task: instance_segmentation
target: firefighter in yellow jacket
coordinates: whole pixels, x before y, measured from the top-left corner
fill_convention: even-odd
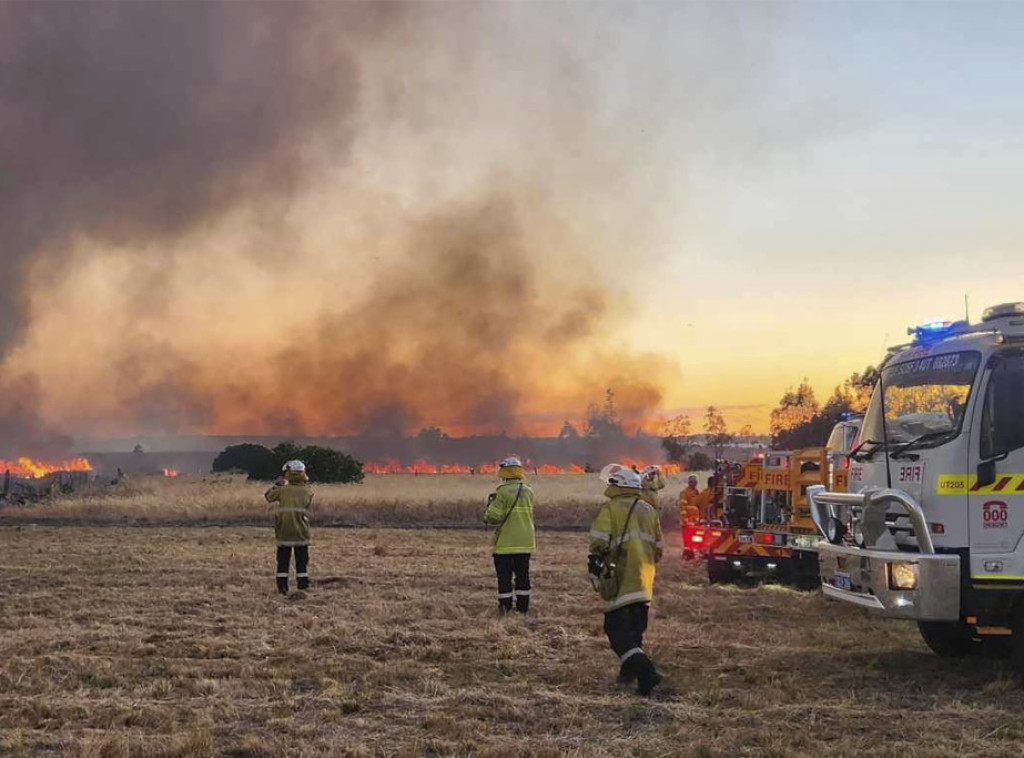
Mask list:
[[[531,585],[529,572],[531,556],[535,549],[534,504],[535,498],[533,491],[525,482],[525,473],[521,462],[518,458],[510,457],[501,462],[498,472],[502,482],[489,497],[484,519],[485,523],[497,525],[491,540],[494,565],[497,575],[499,612],[506,615],[514,607],[517,612],[526,613],[530,607]]]
[[[277,546],[277,565],[276,582],[279,593],[287,596],[291,554],[294,549],[297,586],[301,592],[309,588],[308,560],[311,535],[309,519],[313,496],[303,461],[293,460],[284,464],[282,477],[264,495],[268,502],[276,505],[274,515]]]
[[[602,506],[591,526],[589,547],[591,572],[597,574],[608,561],[614,563],[617,582],[617,595],[605,603],[604,629],[612,649],[620,660],[619,683],[628,685],[636,681],[638,694],[649,695],[662,678],[643,648],[643,636],[647,628],[649,608],[652,598],[657,563],[662,558],[664,549],[659,514],[642,496],[642,481],[640,475],[625,466],[611,464],[602,470],[601,477],[608,485],[604,494],[608,499]]]
[[[639,472],[642,484],[642,498],[650,505],[660,510],[658,492],[666,487],[666,479],[660,466],[654,465],[648,465]]]
[[[698,488],[698,478],[691,474],[688,478],[687,487],[682,490],[679,497],[680,513],[680,521],[684,524],[695,524],[701,519],[701,511],[698,504],[700,496],[700,492]]]

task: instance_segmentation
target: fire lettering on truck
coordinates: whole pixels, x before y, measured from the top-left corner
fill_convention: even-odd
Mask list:
[[[1002,501],[988,501],[983,504],[982,514],[983,520],[983,528],[1003,528],[1007,527],[1008,517],[1008,507],[1006,503]]]
[[[912,465],[901,465],[898,470],[897,480],[901,483],[921,483],[923,474],[923,466],[919,464]]]

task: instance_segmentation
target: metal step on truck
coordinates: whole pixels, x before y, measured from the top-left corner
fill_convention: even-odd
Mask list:
[[[849,493],[818,486],[809,491],[813,519],[823,537],[818,552],[823,593],[829,598],[861,607],[879,615],[916,621],[927,645],[938,655],[955,657],[984,652],[1011,655],[1016,666],[1024,667],[1024,331],[1024,302],[989,307],[976,325],[966,321],[933,323],[909,329],[913,342],[889,350],[865,415],[859,439],[851,455]]]

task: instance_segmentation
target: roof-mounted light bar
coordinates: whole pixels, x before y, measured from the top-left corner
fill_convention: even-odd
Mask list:
[[[985,323],[996,319],[1014,316],[1024,316],[1024,303],[1018,302],[1001,304],[990,307],[984,310],[982,317],[982,322]]]

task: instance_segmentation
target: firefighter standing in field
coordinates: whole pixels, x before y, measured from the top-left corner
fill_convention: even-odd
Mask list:
[[[658,492],[666,487],[666,479],[660,466],[654,465],[649,465],[639,472],[642,484],[642,493],[641,497],[649,504],[655,508],[660,510]]]
[[[717,476],[712,475],[707,481],[707,487],[700,494],[694,504],[696,505],[705,521],[711,522],[718,518],[717,485]]]
[[[534,514],[535,496],[532,490],[525,482],[525,473],[521,462],[518,458],[510,457],[501,462],[498,472],[502,482],[489,497],[484,519],[485,523],[497,525],[491,540],[494,565],[497,576],[499,613],[508,614],[514,606],[517,612],[526,613],[530,606],[531,586],[529,571],[531,556],[535,549],[535,537]]]
[[[697,504],[700,494],[698,487],[698,478],[693,475],[689,475],[687,482],[687,487],[682,490],[679,497],[680,515],[680,520],[682,524],[695,524],[700,520],[701,516],[700,508]]]
[[[589,548],[589,570],[597,576],[606,567],[614,564],[614,596],[604,595],[604,629],[612,649],[620,660],[619,683],[628,685],[637,682],[637,693],[647,696],[662,679],[643,647],[643,637],[648,624],[649,607],[652,600],[657,561],[662,558],[664,548],[658,511],[643,499],[641,478],[636,472],[615,463],[602,469],[602,478],[608,485],[604,494],[608,499],[602,506],[591,526]]]
[[[277,548],[277,566],[276,581],[278,592],[287,596],[291,555],[294,550],[297,587],[301,592],[309,588],[308,560],[311,534],[309,519],[313,496],[303,461],[291,460],[284,465],[283,474],[265,494],[266,501],[276,505],[274,513]]]

